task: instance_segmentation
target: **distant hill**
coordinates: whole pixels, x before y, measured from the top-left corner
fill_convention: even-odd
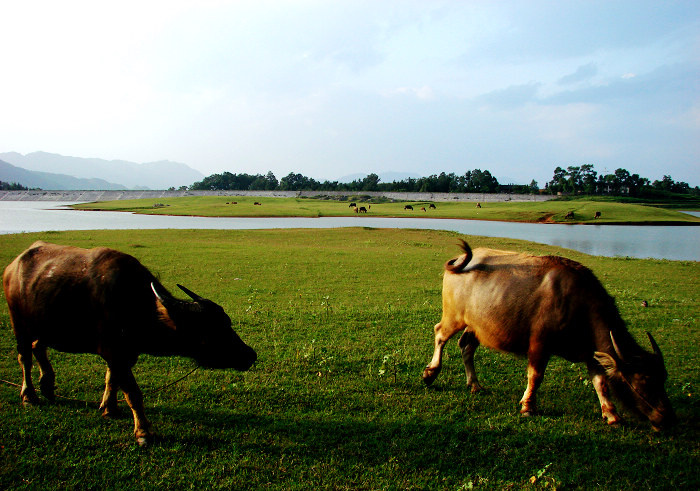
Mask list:
[[[36,152],[24,155],[14,152],[0,153],[0,159],[14,166],[33,172],[58,174],[83,180],[107,183],[110,187],[98,189],[166,189],[173,187],[187,186],[206,177],[202,173],[182,163],[167,161],[150,162],[141,164],[122,160],[107,160],[96,158],[88,158],[72,157],[44,152]],[[55,189],[70,189],[64,187]],[[34,186],[48,189],[43,186]]]
[[[29,188],[40,188],[46,190],[123,190],[127,189],[125,186],[108,182],[102,179],[95,178],[89,179],[77,178],[69,175],[43,172],[32,171],[21,168],[0,160],[0,181],[11,183],[18,183]]]

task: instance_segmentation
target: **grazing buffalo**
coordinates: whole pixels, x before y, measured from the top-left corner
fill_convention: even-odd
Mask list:
[[[572,211],[570,211],[566,214],[565,219],[574,219],[574,212]]]
[[[435,204],[432,204],[432,202],[429,206],[430,209],[436,209],[436,208]]]
[[[649,353],[640,347],[627,330],[611,297],[590,270],[578,263],[565,258],[553,256],[536,257],[518,253],[480,248],[473,250],[463,241],[463,255],[446,263],[443,281],[443,318],[435,327],[435,347],[432,360],[423,372],[423,380],[430,385],[440,373],[443,348],[447,341],[458,332],[462,333],[459,343],[466,372],[467,383],[473,393],[480,389],[473,363],[474,352],[480,344],[502,351],[528,356],[527,387],[520,403],[523,416],[536,413],[536,392],[542,380],[547,363],[553,354],[574,362],[585,362],[601,405],[602,413],[608,424],[618,423],[620,419],[608,393],[609,385],[624,405],[647,417],[655,429],[669,425],[676,419],[663,385],[667,375],[660,350],[652,335],[648,335],[654,353]]]
[[[413,207],[410,205],[405,205],[404,208],[404,210],[413,210]]]
[[[357,206],[355,202],[351,202],[349,205],[349,207],[355,207]]]
[[[359,213],[367,213],[367,208],[363,206],[359,207]]]
[[[178,285],[194,302],[184,301],[172,296],[147,269],[132,256],[107,248],[84,249],[46,243],[39,241],[18,256],[4,271],[3,286],[17,343],[18,359],[24,375],[20,396],[24,403],[36,403],[38,399],[31,378],[32,352],[39,363],[41,392],[49,400],[54,400],[54,372],[47,356],[47,348],[74,353],[97,353],[107,362],[106,385],[100,407],[106,417],[117,414],[117,390],[121,389],[133,413],[135,428],[134,432],[139,444],[145,444],[152,434],[151,425],[144,413],[142,393],[132,373],[132,368],[141,354],[168,356],[173,355],[191,357],[201,366],[209,368],[232,368],[242,371],[249,369],[256,360],[256,352],[242,341],[231,327],[231,320],[220,306]]]
[[[476,203],[476,208],[481,208],[481,204],[480,203]]]
[[[601,217],[601,213],[600,211],[596,211],[594,215],[594,219],[602,218]]]

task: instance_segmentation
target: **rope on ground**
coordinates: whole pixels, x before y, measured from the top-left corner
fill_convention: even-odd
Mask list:
[[[151,394],[159,392],[164,390],[177,384],[195,372],[199,367],[195,366],[191,371],[174,381],[159,387],[143,392],[143,395]],[[88,404],[96,404],[96,401],[89,401],[72,398],[60,395],[61,394],[55,394],[55,397],[60,399]],[[19,388],[21,388],[21,385],[4,379],[0,379],[0,383]],[[126,400],[123,398],[118,401],[123,402]]]

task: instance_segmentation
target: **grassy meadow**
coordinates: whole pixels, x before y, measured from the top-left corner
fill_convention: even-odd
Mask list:
[[[345,200],[336,200],[316,198],[276,198],[229,196],[194,196],[188,197],[110,201],[74,205],[75,209],[121,211],[149,214],[182,215],[232,217],[324,217],[355,216],[355,210],[349,206],[350,201],[367,208],[366,216],[389,217],[447,218],[554,223],[589,223],[604,224],[641,223],[658,224],[667,223],[700,224],[700,219],[676,210],[615,201],[569,200],[552,200],[544,202],[484,202],[479,209],[474,202],[435,202],[436,209],[429,208],[430,202],[394,202],[359,196],[350,196]],[[406,204],[412,205],[413,210],[404,210]],[[596,212],[601,212],[601,219],[594,218]],[[569,212],[573,212],[573,218],[565,218]]]
[[[550,363],[538,397],[540,416],[521,418],[518,403],[526,384],[526,360],[480,348],[475,365],[486,391],[470,394],[455,339],[448,344],[442,373],[429,390],[420,378],[433,350],[433,328],[441,314],[441,274],[444,261],[458,254],[458,235],[451,232],[357,228],[322,230],[201,231],[177,230],[51,232],[0,236],[0,263],[4,266],[36,239],[87,247],[107,245],[136,256],[176,295],[178,282],[224,306],[241,338],[257,350],[260,361],[248,372],[198,370],[175,386],[149,393],[185,374],[195,365],[189,359],[142,356],[135,369],[157,437],[153,444],[141,449],[135,441],[130,413],[117,420],[103,420],[96,407],[104,385],[104,363],[98,356],[49,352],[57,374],[57,393],[70,399],[23,409],[16,386],[0,385],[0,489],[153,489],[548,489],[571,488],[632,489],[698,489],[700,485],[700,337],[697,296],[700,286],[700,262],[595,257],[565,249],[507,239],[466,237],[470,244],[545,254],[562,254],[590,267],[614,297],[634,336],[649,349],[644,331],[651,331],[663,350],[669,375],[667,390],[681,423],[663,434],[630,416],[619,428],[605,425],[585,368],[556,358]],[[0,301],[0,378],[18,383],[21,375],[4,297]]]

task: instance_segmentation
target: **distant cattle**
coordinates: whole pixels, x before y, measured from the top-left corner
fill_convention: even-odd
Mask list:
[[[481,208],[481,204],[480,203],[476,203],[476,208]]]
[[[256,201],[255,203],[254,201],[254,205],[261,205],[261,203]]]
[[[569,259],[553,256],[538,257],[513,252],[479,248],[473,251],[463,240],[462,247],[464,254],[445,263],[442,296],[442,319],[434,328],[434,355],[423,373],[423,380],[430,385],[441,371],[443,349],[447,341],[457,333],[462,333],[459,343],[466,372],[467,383],[473,393],[481,389],[473,364],[474,353],[480,344],[500,351],[528,356],[527,387],[520,402],[522,415],[530,415],[536,412],[536,392],[542,381],[545,369],[552,354],[574,362],[585,362],[600,402],[602,414],[609,425],[621,421],[607,392],[610,385],[626,406],[646,416],[656,429],[673,424],[675,416],[664,387],[667,375],[661,351],[651,334],[647,333],[654,353],[649,353],[639,346],[627,329],[612,298],[589,269]]]
[[[426,212],[426,208],[425,207],[421,207],[421,209],[420,210],[424,212]]]
[[[413,207],[410,205],[405,205],[404,208],[404,210],[413,210]]]
[[[601,218],[601,213],[600,211],[596,211],[594,216],[594,220],[595,219]]]
[[[436,208],[435,204],[432,204],[432,202],[429,206],[430,209],[436,209]]]
[[[118,414],[117,391],[121,389],[133,413],[136,439],[144,445],[152,435],[151,424],[145,416],[142,393],[131,370],[142,353],[160,356],[184,356],[192,358],[201,366],[209,368],[232,368],[242,371],[248,370],[257,358],[256,352],[242,341],[232,328],[230,318],[219,305],[195,294],[183,286],[178,285],[194,302],[175,299],[136,258],[109,248],[84,249],[46,243],[38,241],[18,256],[4,271],[3,287],[17,344],[18,360],[22,369],[21,399],[25,403],[37,403],[38,399],[31,377],[32,353],[36,357],[41,371],[40,384],[41,394],[53,401],[55,374],[47,356],[47,347],[70,353],[96,353],[107,362],[106,384],[100,407],[106,417]]]
[[[355,202],[351,202],[349,205],[349,207],[355,207],[357,206]]]
[[[362,213],[367,213],[367,211],[366,207],[362,206],[360,207],[359,208],[359,212]]]
[[[565,219],[574,219],[574,213],[573,211],[569,211],[565,216]]]

